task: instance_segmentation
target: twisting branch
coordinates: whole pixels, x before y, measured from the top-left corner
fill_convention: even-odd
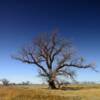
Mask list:
[[[96,65],[92,63],[90,64],[83,64],[83,59],[79,59],[75,60],[73,63],[73,61],[69,64],[64,63],[56,69],[57,71],[65,67],[71,68],[70,67],[80,68],[87,69],[85,68],[90,68],[94,70],[95,70],[94,66]]]

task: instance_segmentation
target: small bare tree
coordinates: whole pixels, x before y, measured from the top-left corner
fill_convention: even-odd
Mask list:
[[[26,81],[25,83],[24,81],[20,84],[25,85],[30,85],[30,81]]]
[[[51,34],[46,34],[48,33],[38,35],[38,36],[33,39],[32,44],[31,44],[26,47],[22,48],[20,53],[13,57],[17,60],[19,60],[24,63],[36,65],[39,69],[39,75],[45,78],[47,81],[51,89],[55,89],[56,88],[56,84],[55,84],[57,80],[59,80],[58,76],[62,77],[61,76],[65,77],[65,76],[69,78],[74,79],[75,73],[74,68],[84,68],[82,69],[90,68],[94,68],[93,66],[95,65],[91,64],[84,64],[84,60],[85,59],[81,58],[76,59],[74,56],[74,52],[75,54],[73,47],[72,48],[72,43],[68,40],[66,38],[58,37],[56,32],[52,32]]]
[[[9,80],[5,79],[3,79],[1,80],[3,85],[6,86],[10,85],[9,84]]]

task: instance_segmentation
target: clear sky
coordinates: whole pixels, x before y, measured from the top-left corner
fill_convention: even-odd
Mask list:
[[[100,71],[100,19],[100,4],[99,0],[0,0],[0,79],[5,78],[6,78],[13,82],[19,82],[28,80],[35,83],[39,83],[41,81],[40,80],[37,76],[37,70],[31,65],[22,64],[21,62],[13,60],[10,55],[14,54],[26,43],[30,41],[33,37],[35,35],[40,32],[51,32],[53,29],[58,28],[59,30],[59,34],[72,39],[73,43],[77,49],[78,55],[84,56],[87,60],[88,61],[96,61],[97,70]],[[98,73],[94,72],[90,70],[79,70],[78,73],[77,80],[82,81],[88,81],[86,80],[93,81],[100,81],[100,72]]]

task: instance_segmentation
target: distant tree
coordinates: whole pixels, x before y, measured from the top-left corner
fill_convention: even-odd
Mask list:
[[[23,80],[22,85],[30,85],[30,82],[28,81],[24,82]]]
[[[6,86],[10,85],[9,84],[9,80],[5,79],[3,79],[1,80],[3,85]]]
[[[10,85],[16,85],[16,83],[10,83]]]
[[[56,89],[56,81],[60,80],[59,79],[59,76],[65,77],[69,78],[74,79],[75,73],[74,68],[79,68],[83,69],[90,68],[94,68],[94,65],[92,64],[84,64],[84,59],[82,57],[78,58],[74,57],[74,53],[75,53],[71,42],[67,39],[62,37],[57,36],[57,34],[56,32],[52,32],[51,34],[44,33],[39,35],[33,39],[32,43],[31,44],[26,46],[27,47],[21,48],[20,54],[19,52],[16,56],[13,56],[13,58],[20,61],[24,63],[36,65],[36,66],[39,70],[39,75],[43,77],[47,80],[50,89]]]

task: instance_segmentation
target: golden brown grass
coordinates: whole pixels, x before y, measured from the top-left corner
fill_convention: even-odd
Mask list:
[[[73,88],[78,88],[75,90],[48,90],[47,87],[43,86],[37,86],[39,85],[33,86],[6,86],[8,87],[4,86],[0,86],[0,100],[100,100],[100,85],[78,85],[75,84],[67,86]]]

